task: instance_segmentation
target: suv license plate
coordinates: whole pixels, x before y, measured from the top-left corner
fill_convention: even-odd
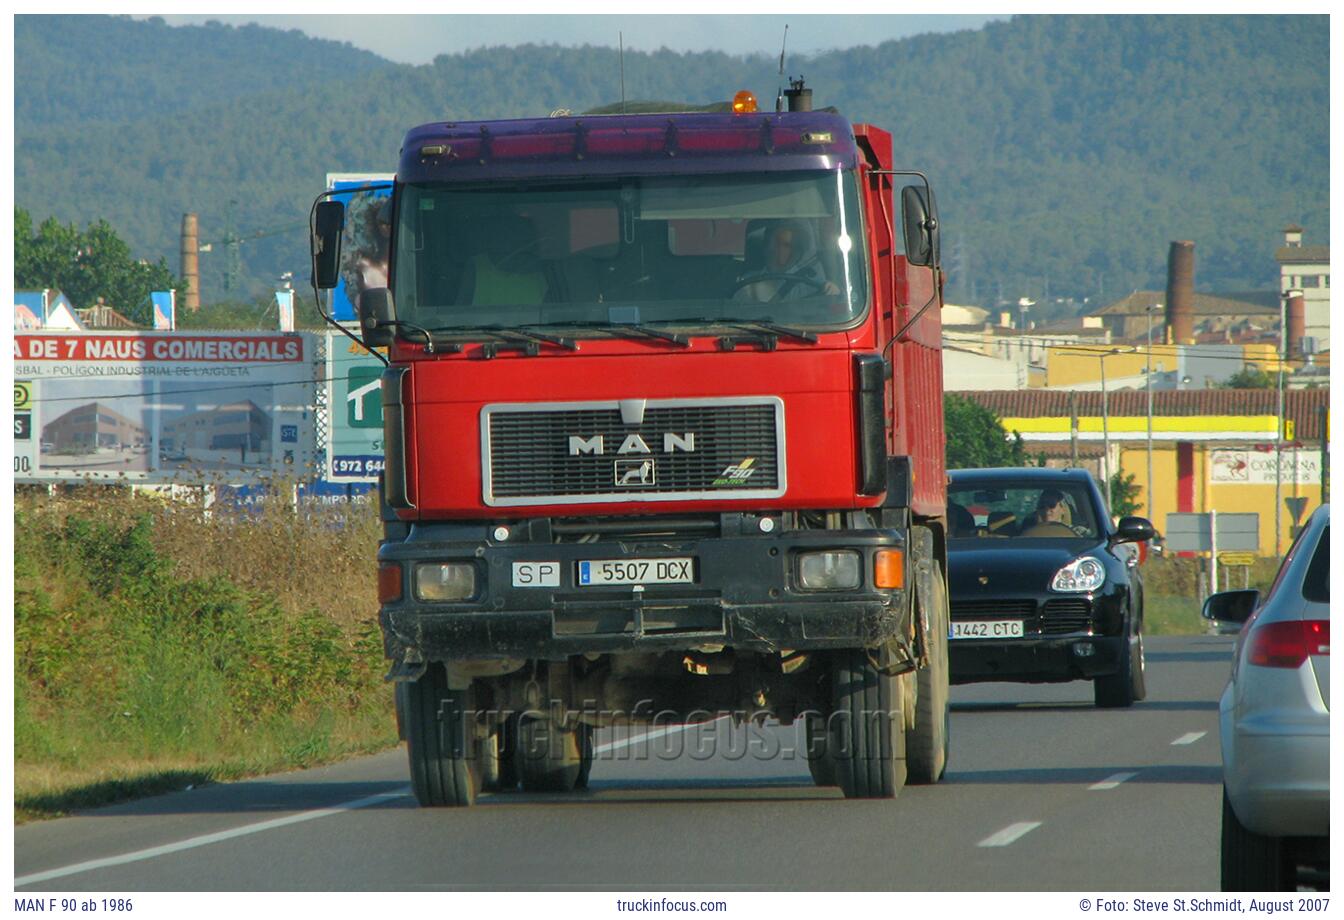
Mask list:
[[[1020,620],[982,620],[978,621],[951,621],[950,639],[982,639],[1019,638],[1024,636],[1024,623]]]
[[[587,560],[578,562],[578,584],[582,586],[595,585],[629,585],[693,583],[693,558],[664,558],[662,559]]]

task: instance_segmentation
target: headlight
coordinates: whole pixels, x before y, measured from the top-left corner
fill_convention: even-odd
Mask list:
[[[799,555],[798,577],[800,586],[805,589],[814,590],[856,589],[860,583],[860,556],[855,550],[842,551],[816,552]]]
[[[1077,559],[1062,568],[1054,575],[1051,585],[1051,590],[1062,592],[1089,592],[1101,588],[1106,576],[1104,564],[1097,558],[1089,556]]]
[[[467,561],[454,563],[422,563],[415,566],[416,595],[422,600],[435,601],[450,601],[468,599],[476,593],[476,583],[475,566]]]

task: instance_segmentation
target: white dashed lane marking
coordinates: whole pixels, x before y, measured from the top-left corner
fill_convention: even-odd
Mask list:
[[[15,887],[27,885],[84,872],[146,860],[173,853],[205,846],[231,839],[380,804],[409,795],[409,788],[398,791],[374,795],[325,808],[312,810],[214,833],[199,836],[164,845],[70,865],[14,878]]]
[[[1036,821],[1034,822],[1017,822],[1001,830],[979,842],[978,847],[1003,847],[1011,844],[1042,824],[1042,822]]]
[[[1205,736],[1208,732],[1201,731],[1199,732],[1191,732],[1181,736],[1171,742],[1171,746],[1182,746],[1192,744]]]
[[[1113,789],[1132,778],[1138,775],[1136,772],[1121,772],[1113,775],[1088,787],[1089,791],[1101,791]]]

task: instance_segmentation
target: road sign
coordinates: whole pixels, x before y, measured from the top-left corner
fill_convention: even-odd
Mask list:
[[[1223,552],[1219,554],[1219,562],[1225,566],[1249,566],[1253,564],[1255,559],[1255,554],[1248,552]]]
[[[1295,524],[1300,524],[1307,500],[1305,496],[1300,497],[1284,497],[1284,504],[1292,517]]]
[[[1167,524],[1165,532],[1166,548],[1173,551],[1209,552],[1212,548],[1209,519],[1210,515],[1206,513],[1169,513],[1167,517]],[[1259,513],[1218,513],[1217,518],[1217,544],[1220,549],[1256,552],[1259,548]]]
[[[382,428],[383,422],[381,387],[381,366],[356,365],[350,367],[346,380],[346,395],[347,423],[353,428]]]

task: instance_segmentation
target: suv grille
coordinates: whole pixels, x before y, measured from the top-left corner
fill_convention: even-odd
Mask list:
[[[1079,632],[1089,632],[1092,626],[1091,613],[1091,602],[1085,598],[1050,599],[1045,603],[1042,613],[1042,634],[1065,634]]]
[[[766,498],[782,496],[785,486],[782,402],[775,397],[746,397],[720,400],[648,400],[640,424],[624,424],[619,403],[493,405],[484,408],[482,418],[484,500],[487,505],[504,505],[746,497]]]

